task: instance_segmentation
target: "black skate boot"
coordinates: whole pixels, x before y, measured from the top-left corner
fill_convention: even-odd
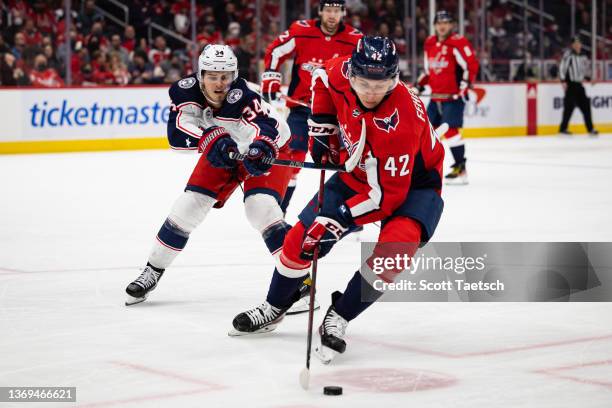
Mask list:
[[[310,275],[308,275],[299,290],[299,298],[289,309],[286,313],[286,315],[293,315],[298,314],[305,313],[309,311],[310,298],[310,289],[312,281],[311,280]],[[318,303],[315,298],[314,311],[320,308]]]
[[[445,176],[445,180],[446,184],[453,185],[464,185],[468,184],[467,173],[465,162],[458,164],[454,164],[450,173]]]
[[[346,329],[348,325],[348,321],[338,314],[335,309],[333,304],[337,298],[341,296],[341,292],[335,292],[332,295],[332,304],[329,308],[318,331],[315,341],[314,354],[325,364],[329,364],[334,358],[338,354],[344,353],[346,346],[344,339]]]
[[[232,322],[234,329],[227,334],[230,336],[240,336],[268,332],[274,330],[284,317],[288,308],[278,308],[273,306],[265,300],[264,303],[257,307],[237,315]]]
[[[128,285],[125,292],[128,294],[128,298],[124,304],[127,306],[140,303],[146,300],[149,292],[155,289],[159,280],[163,274],[164,270],[156,270],[148,264],[139,277]]]

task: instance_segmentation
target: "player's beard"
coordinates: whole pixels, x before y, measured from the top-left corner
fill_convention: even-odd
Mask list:
[[[339,21],[332,23],[328,21],[323,21],[322,24],[325,34],[330,35],[334,35],[337,31],[340,23]]]

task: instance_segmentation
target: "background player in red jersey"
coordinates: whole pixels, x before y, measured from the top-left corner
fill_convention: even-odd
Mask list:
[[[380,221],[381,227],[375,256],[414,255],[418,245],[427,242],[433,234],[442,213],[443,202],[440,196],[444,150],[428,120],[423,103],[411,89],[399,81],[398,55],[393,41],[382,37],[363,37],[350,57],[340,57],[331,60],[313,74],[312,114],[309,120],[309,133],[313,141],[310,151],[315,162],[327,156],[332,162],[343,163],[352,151],[358,151],[359,138],[364,125],[366,133],[365,146],[358,165],[349,173],[336,173],[325,183],[323,204],[318,214],[314,211],[318,199],[317,194],[300,214],[298,223],[287,233],[265,302],[258,307],[237,315],[233,321],[234,331],[229,335],[243,335],[273,330],[283,318],[286,311],[299,295],[298,289],[304,276],[308,273],[315,248],[319,246],[319,257],[325,256],[336,242],[362,225]],[[371,305],[382,293],[375,290],[357,270],[343,292],[333,292],[331,304],[318,331],[315,341],[315,354],[325,363],[329,363],[336,353],[345,352],[346,344],[343,338],[348,323]],[[386,282],[392,282],[400,271],[394,270],[379,276]],[[368,295],[362,298],[362,290]]]
[[[311,95],[310,89],[312,72],[328,60],[339,56],[350,55],[362,35],[358,30],[349,25],[345,25],[342,21],[345,15],[345,0],[321,0],[319,4],[319,19],[296,21],[267,48],[264,61],[266,70],[262,75],[262,96],[269,101],[276,100],[279,96],[282,78],[279,70],[283,62],[290,58],[294,58],[288,94],[291,98],[302,101],[309,106]],[[294,160],[304,161],[307,150],[307,137],[308,133],[307,120],[310,111],[309,107],[286,101],[290,111],[287,119],[292,135],[290,146]],[[295,169],[294,173],[281,207],[285,213],[296,186],[296,179],[299,169]]]
[[[431,87],[432,97],[427,109],[428,116],[433,126],[437,127],[444,123],[449,124],[449,129],[444,136],[448,143],[455,162],[451,172],[444,177],[448,184],[467,184],[467,177],[465,151],[465,146],[460,131],[463,126],[463,115],[465,103],[468,97],[468,90],[475,80],[479,67],[472,45],[465,37],[452,33],[453,27],[453,17],[446,11],[440,11],[435,14],[434,23],[436,34],[427,38],[424,47],[424,73],[419,77],[416,86],[421,93],[426,83]]]

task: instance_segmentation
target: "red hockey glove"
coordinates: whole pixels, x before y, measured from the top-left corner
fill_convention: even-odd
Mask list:
[[[302,251],[299,257],[305,260],[312,260],[314,255],[314,251],[317,246],[319,247],[319,257],[323,257],[330,251],[333,246],[349,229],[350,225],[354,225],[350,209],[344,204],[337,209],[337,215],[333,218],[322,216],[317,216],[310,228],[306,231],[302,245]]]
[[[281,85],[282,76],[280,73],[273,71],[265,71],[262,75],[261,90],[261,94],[264,99],[268,102],[275,101],[278,99]]]

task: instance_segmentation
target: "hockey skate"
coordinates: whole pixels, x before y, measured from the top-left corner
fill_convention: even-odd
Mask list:
[[[286,313],[288,315],[293,315],[298,314],[305,313],[309,311],[310,300],[310,296],[311,279],[309,275],[304,281],[300,289],[300,297],[289,309]],[[321,308],[315,298],[314,310]]]
[[[151,266],[147,265],[139,277],[128,285],[126,289],[128,297],[124,305],[128,306],[140,303],[146,300],[148,293],[155,289],[159,280],[163,274],[163,270],[158,272],[154,270]]]
[[[467,172],[465,162],[460,164],[454,164],[450,173],[445,176],[445,180],[446,184],[451,185],[468,185]]]
[[[315,338],[314,353],[321,362],[328,365],[335,357],[338,354],[344,353],[346,346],[344,339],[345,333],[348,323],[346,320],[337,313],[333,305],[331,305],[328,310]]]
[[[228,335],[233,337],[247,335],[262,333],[273,331],[282,320],[286,314],[287,308],[278,308],[273,306],[266,301],[259,306],[237,315],[232,322],[234,329],[229,331]]]

